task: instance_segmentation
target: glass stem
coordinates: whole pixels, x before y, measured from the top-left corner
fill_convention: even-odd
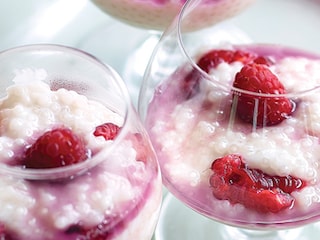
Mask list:
[[[223,239],[226,240],[236,239],[239,240],[281,240],[288,239],[293,240],[300,239],[302,230],[302,228],[291,229],[281,230],[252,230],[233,227],[229,226],[225,226],[224,237]]]

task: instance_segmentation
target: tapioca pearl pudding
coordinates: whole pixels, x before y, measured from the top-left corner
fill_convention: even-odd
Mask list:
[[[105,161],[97,159],[99,164],[71,180],[63,179],[58,181],[32,180],[10,175],[7,171],[1,171],[0,178],[0,188],[2,192],[0,199],[1,208],[0,215],[0,236],[6,239],[95,239],[103,237],[107,239],[126,239],[130,236],[139,239],[150,239],[157,217],[161,200],[161,181],[155,167],[151,167],[148,163],[148,156],[144,154],[143,142],[137,146],[136,134],[132,133],[116,146]],[[124,121],[123,117],[96,101],[91,100],[73,91],[61,88],[53,92],[45,81],[47,76],[44,70],[24,69],[16,73],[15,83],[7,89],[7,95],[0,100],[0,127],[1,169],[6,165],[13,168],[22,168],[18,165],[23,157],[26,148],[31,148],[40,137],[46,132],[63,127],[71,129],[73,134],[81,137],[92,158],[95,153],[99,154],[112,145],[113,140],[106,141],[104,136],[94,136],[95,128],[107,122],[123,127]]]
[[[148,0],[144,1],[138,0],[92,0],[101,10],[114,17],[129,24],[139,27],[148,29],[163,30],[172,22],[174,18],[179,12],[186,0]],[[206,0],[208,1],[203,1],[196,11],[197,12],[192,18],[190,28],[195,29],[202,27],[207,26],[231,17],[239,13],[252,4],[255,0]]]
[[[183,200],[215,218],[226,220],[235,219],[239,222],[253,221],[264,222],[281,221],[291,219],[310,213],[316,209],[319,202],[319,158],[319,104],[317,90],[309,91],[318,86],[320,79],[320,57],[296,50],[274,46],[257,45],[249,46],[228,47],[220,52],[219,61],[211,60],[216,53],[204,53],[195,60],[216,80],[195,82],[200,78],[196,78],[191,92],[190,71],[182,66],[175,72],[174,79],[169,79],[158,86],[148,109],[146,124],[160,161],[164,181],[168,188]],[[276,118],[276,123],[271,122],[266,126],[260,126],[256,123],[243,121],[232,108],[237,108],[233,103],[235,91],[231,89],[237,74],[248,64],[252,67],[258,65],[264,65],[272,76],[276,76],[283,86],[292,105],[287,115],[282,118]],[[274,183],[284,181],[291,182],[298,189],[285,189],[291,194],[280,195],[276,192],[271,193],[277,197],[290,197],[288,204],[283,210],[271,215],[264,212],[269,206],[262,206],[260,211],[246,205],[245,199],[222,199],[215,197],[212,193],[212,187],[213,163],[216,159],[225,158],[233,154],[240,155],[244,162],[239,164],[239,174],[244,172],[251,173],[240,177],[249,178],[254,174],[259,180],[267,179]],[[203,58],[206,54],[212,67],[206,70]],[[262,190],[266,187],[271,188],[268,184],[263,187],[253,181],[252,188]],[[220,82],[223,87],[217,86],[216,81]],[[275,185],[278,190],[284,192],[279,186]],[[297,92],[301,94],[288,96]]]

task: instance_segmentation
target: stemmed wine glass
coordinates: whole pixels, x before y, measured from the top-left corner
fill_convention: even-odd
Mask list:
[[[303,239],[317,238],[320,229],[317,224],[309,225],[320,219],[320,213],[319,124],[320,62],[319,35],[313,36],[319,19],[320,4],[316,1],[303,2],[299,1],[259,1],[243,15],[229,20],[243,31],[245,38],[239,37],[238,31],[224,35],[219,32],[224,23],[212,25],[204,20],[212,15],[203,13],[203,18],[197,18],[197,10],[207,1],[201,0],[188,0],[177,17],[164,33],[154,51],[145,74],[139,97],[139,112],[148,132],[159,159],[164,184],[170,192],[165,199],[162,212],[155,236],[157,240],[170,239]],[[292,9],[299,9],[299,16],[292,15]],[[295,40],[298,35],[304,40]]]
[[[139,0],[91,0],[96,6],[109,16],[117,20],[107,26],[103,26],[97,31],[90,34],[82,43],[81,47],[102,59],[107,59],[108,63],[115,67],[126,82],[130,90],[133,89],[130,93],[134,99],[138,99],[138,94],[144,71],[153,50],[159,39],[162,32],[171,22],[181,8],[185,0],[147,0],[143,1]],[[229,18],[239,13],[255,0],[210,0],[203,4],[198,10],[198,18],[202,18],[203,13],[208,12],[215,17],[210,18],[211,23],[218,22],[226,18]]]
[[[162,199],[162,184],[157,159],[147,134],[135,110],[123,81],[115,71],[92,56],[77,49],[56,45],[28,45],[6,50],[0,53],[1,98],[0,103],[0,152],[0,239],[68,240],[135,239],[151,240],[158,218]]]

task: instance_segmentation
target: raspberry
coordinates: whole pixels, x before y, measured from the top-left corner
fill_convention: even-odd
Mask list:
[[[212,68],[216,68],[221,62],[232,63],[237,61],[245,64],[252,63],[263,64],[269,66],[273,64],[273,63],[269,58],[255,55],[255,54],[239,50],[217,50],[215,49],[210,51],[201,57],[197,64],[203,71],[209,73]],[[202,78],[200,73],[196,70],[192,70],[185,78],[180,87],[182,93],[184,98],[189,99],[195,95],[200,90],[199,85],[200,79]]]
[[[274,64],[274,62],[269,58],[261,56],[259,56],[255,58],[253,62],[257,64],[264,64],[262,65],[270,66]]]
[[[117,135],[120,129],[120,127],[112,123],[104,123],[103,125],[97,126],[93,134],[95,135],[93,136],[102,136],[106,139],[104,140],[113,140]]]
[[[213,195],[218,199],[223,200],[229,200],[231,204],[239,203],[244,205],[245,207],[253,209],[260,212],[271,212],[276,213],[293,205],[294,199],[290,194],[294,191],[299,190],[306,186],[305,181],[291,176],[271,176],[262,172],[261,170],[249,168],[240,155],[235,154],[231,154],[215,160],[210,167],[213,172],[210,178],[210,183]]]
[[[234,101],[237,101],[237,108],[236,112],[238,117],[246,122],[252,123],[258,126],[269,126],[278,124],[289,117],[292,113],[294,106],[290,99],[283,96],[276,97],[275,95],[285,94],[285,88],[279,80],[276,75],[274,75],[266,65],[253,63],[245,65],[236,75],[233,85],[236,88],[249,91],[253,93],[252,95],[249,93],[241,93],[234,90],[233,94],[234,98]],[[266,94],[263,96],[254,95],[257,93]],[[270,97],[264,96],[267,94],[274,95]]]
[[[26,168],[52,168],[70,165],[83,161],[87,159],[87,150],[85,145],[81,138],[74,134],[71,129],[65,128],[58,128],[46,132],[36,140],[36,142],[29,148],[26,151],[24,159],[24,164]]]
[[[208,73],[210,72],[210,69],[217,67],[219,64],[223,62],[230,63],[237,61],[241,62],[244,64],[246,64],[253,61],[256,57],[255,55],[250,53],[238,50],[211,50],[211,51],[204,55],[197,63],[199,67],[203,70]]]

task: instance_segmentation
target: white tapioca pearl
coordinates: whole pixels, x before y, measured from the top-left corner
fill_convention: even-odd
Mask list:
[[[197,186],[200,180],[201,180],[200,173],[196,171],[190,171],[189,175],[190,179],[190,185],[193,186]]]

